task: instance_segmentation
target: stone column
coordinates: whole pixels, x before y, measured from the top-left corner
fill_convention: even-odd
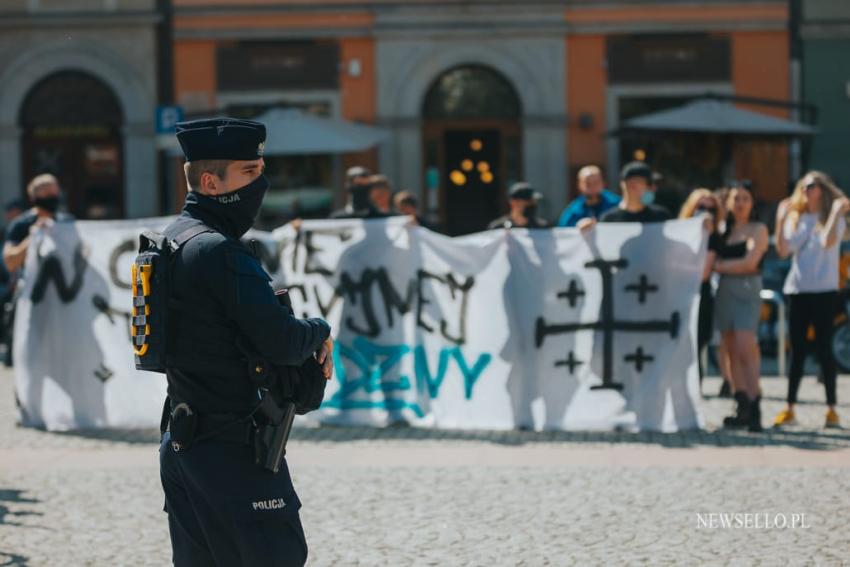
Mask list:
[[[155,216],[159,214],[159,202],[158,188],[159,184],[153,124],[149,122],[138,122],[125,124],[123,131],[124,138],[125,216],[129,218],[139,218]]]
[[[21,139],[22,131],[18,126],[11,124],[1,124],[0,129],[0,182],[0,204],[4,205],[11,200],[20,197],[23,193],[25,181],[21,179]]]
[[[530,118],[523,121],[523,171],[525,179],[545,197],[540,208],[540,215],[550,219],[556,219],[566,204],[566,134],[562,119],[546,121]]]

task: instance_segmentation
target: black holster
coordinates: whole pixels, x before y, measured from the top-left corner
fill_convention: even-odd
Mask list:
[[[286,452],[286,447],[292,428],[295,412],[295,404],[291,401],[285,401],[281,408],[272,398],[271,394],[265,390],[261,390],[262,399],[260,403],[259,412],[263,422],[256,426],[254,438],[255,462],[264,468],[274,473],[278,472]]]

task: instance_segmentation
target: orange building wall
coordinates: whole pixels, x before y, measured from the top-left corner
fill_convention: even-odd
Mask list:
[[[739,96],[749,96],[771,99],[788,100],[790,96],[790,79],[788,34],[784,31],[766,31],[762,32],[732,32],[732,77],[735,94]],[[734,152],[737,178],[753,179],[755,186],[757,200],[775,202],[786,196],[789,171],[789,156],[787,144],[780,142],[757,142],[738,145]],[[786,109],[740,104],[743,108],[788,119],[789,113]]]
[[[603,165],[605,161],[606,103],[607,76],[606,65],[606,41],[604,35],[577,35],[567,37],[566,58],[566,71],[567,83],[566,87],[568,124],[567,131],[567,148],[570,179],[569,183],[571,196],[575,195],[575,174],[580,167],[589,164]],[[593,127],[588,130],[579,129],[578,118],[582,113],[589,113],[593,118]]]
[[[216,101],[216,55],[215,42],[210,40],[197,41],[193,40],[177,40],[174,46],[174,93],[176,102],[191,110],[215,109]]]
[[[366,123],[374,123],[376,116],[376,76],[374,46],[374,40],[370,38],[345,38],[340,41],[340,82],[341,114],[344,119]],[[363,165],[373,170],[377,168],[378,162],[376,149],[365,152],[345,155],[343,159],[343,167],[347,168],[355,165]],[[356,58],[360,60],[360,75],[355,78],[348,73],[349,63]]]
[[[729,2],[724,4],[712,5],[701,5],[697,3],[690,5],[647,5],[620,8],[608,6],[582,6],[566,9],[565,16],[567,22],[574,24],[627,23],[642,22],[655,23],[659,22],[680,23],[760,21],[771,20],[785,22],[788,16],[787,5],[769,1],[762,4],[743,5]]]
[[[207,30],[240,28],[251,29],[305,29],[329,27],[349,27],[370,26],[375,19],[371,14],[364,12],[356,13],[322,14],[288,13],[282,14],[269,13],[261,14],[234,14],[180,15],[175,18],[174,25],[176,31],[193,30]]]

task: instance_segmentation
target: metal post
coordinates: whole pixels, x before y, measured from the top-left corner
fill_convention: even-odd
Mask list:
[[[784,300],[781,294],[769,289],[763,289],[760,293],[761,301],[771,303],[776,307],[777,313],[776,333],[777,347],[777,359],[778,373],[781,377],[785,375],[786,359],[786,312]]]
[[[786,375],[785,367],[786,365],[786,311],[784,300],[777,294],[777,302],[778,310],[777,315],[778,319],[777,324],[777,345],[778,351],[777,355],[778,367],[778,372],[781,377]]]

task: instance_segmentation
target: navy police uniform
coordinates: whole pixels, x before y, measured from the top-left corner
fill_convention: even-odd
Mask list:
[[[330,335],[330,326],[322,319],[297,319],[277,301],[268,276],[255,256],[238,240],[252,226],[269,183],[262,175],[245,187],[223,195],[211,196],[189,191],[182,213],[163,233],[171,240],[190,232],[195,235],[178,250],[171,268],[171,295],[167,336],[166,369],[170,407],[188,409],[197,416],[194,439],[204,439],[183,448],[173,442],[170,432],[165,432],[160,450],[160,469],[173,551],[173,563],[178,566],[301,565],[306,561],[307,547],[299,517],[300,504],[284,461],[277,475],[255,464],[250,415],[258,408],[258,387],[252,381],[242,345],[247,345],[272,365],[301,365]],[[176,133],[188,160],[258,160],[262,155],[266,127],[259,123],[229,118],[180,123]]]

